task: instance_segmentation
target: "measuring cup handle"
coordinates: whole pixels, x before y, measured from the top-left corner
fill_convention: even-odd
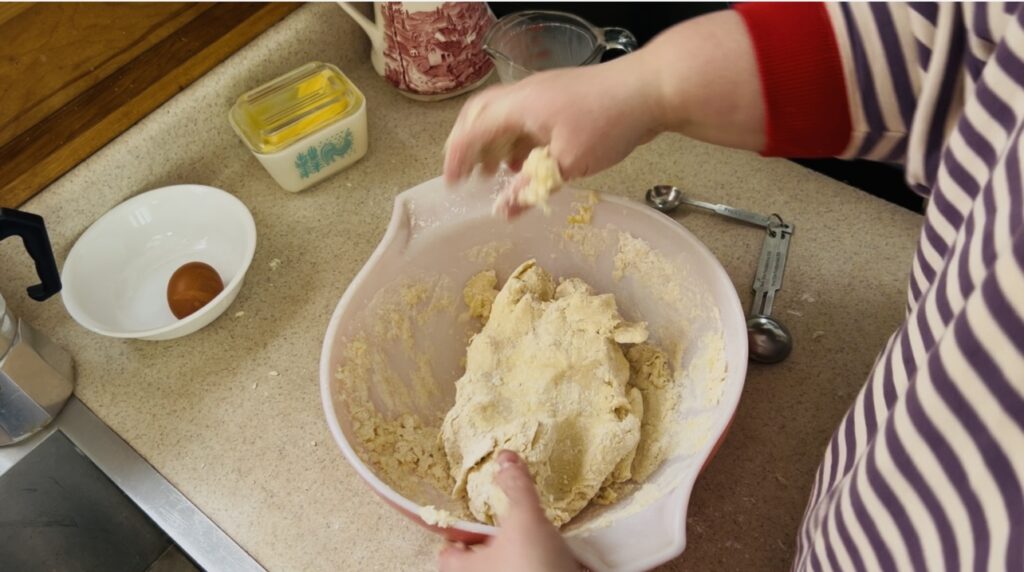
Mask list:
[[[610,27],[602,29],[603,35],[603,44],[606,51],[617,50],[627,53],[635,51],[638,47],[638,42],[631,32],[622,28]]]

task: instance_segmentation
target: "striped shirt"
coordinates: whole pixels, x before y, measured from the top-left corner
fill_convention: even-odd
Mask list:
[[[758,58],[767,112],[768,154],[856,157],[903,164],[910,187],[930,200],[910,272],[905,323],[888,339],[858,396],[832,436],[818,470],[797,541],[795,570],[1024,570],[1024,191],[1022,185],[1024,110],[1024,7],[1007,4],[865,4],[755,5],[737,6],[748,27]]]

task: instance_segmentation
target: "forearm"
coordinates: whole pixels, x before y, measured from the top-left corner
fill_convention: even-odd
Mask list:
[[[637,53],[621,60],[636,71],[642,87],[656,91],[650,115],[666,129],[713,143],[758,151],[769,156],[808,157],[836,156],[844,151],[852,141],[852,117],[841,51],[825,6],[817,3],[782,5],[770,3],[741,4],[732,10],[715,13],[674,26]]]
[[[730,9],[693,19],[670,28],[636,53],[615,61],[625,70],[631,70],[627,77],[642,78],[638,90],[649,91],[652,121],[664,130],[676,132],[711,143],[757,151],[762,151],[765,143],[765,112],[755,53],[746,28],[740,16]]]
[[[828,156],[840,153],[850,140],[850,115],[839,50],[825,7],[820,4],[797,5],[792,8],[775,5],[745,4],[735,10],[715,13],[675,26],[638,51],[604,64],[539,72],[517,83],[493,87],[471,98],[463,108],[446,145],[445,176],[452,182],[468,175],[479,164],[492,171],[502,160],[515,167],[536,147],[548,147],[565,180],[583,177],[611,167],[661,131],[674,131],[712,143],[782,156]]]

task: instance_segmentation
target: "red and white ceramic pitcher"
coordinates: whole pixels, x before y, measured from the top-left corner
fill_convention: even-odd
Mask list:
[[[485,2],[373,2],[374,20],[370,20],[349,2],[337,2],[364,29],[372,42],[371,61],[376,71],[405,95],[418,100],[437,100],[455,96],[477,87],[488,77],[493,68],[492,62],[482,49],[483,37],[496,20]]]

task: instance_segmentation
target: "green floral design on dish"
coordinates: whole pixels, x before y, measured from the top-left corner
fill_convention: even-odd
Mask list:
[[[354,144],[353,135],[350,129],[345,130],[329,138],[320,144],[319,148],[311,145],[306,151],[300,152],[297,156],[294,164],[301,178],[305,179],[318,173],[337,160],[345,157],[351,152]]]

